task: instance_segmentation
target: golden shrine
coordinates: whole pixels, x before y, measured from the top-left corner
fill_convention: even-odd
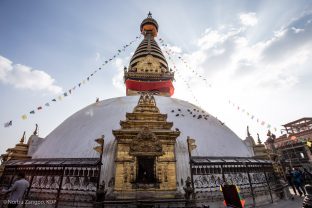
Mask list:
[[[16,144],[14,148],[8,148],[6,151],[6,153],[1,155],[1,157],[3,161],[14,160],[20,160],[27,159],[31,158],[31,157],[27,155],[28,151],[28,144],[26,144],[24,143],[25,139],[25,133],[27,132],[24,132],[23,135],[20,140],[18,144]]]
[[[176,138],[180,135],[179,131],[171,130],[173,123],[167,121],[167,114],[161,114],[152,95],[148,93],[142,93],[138,102],[132,113],[126,113],[126,121],[120,121],[121,129],[112,130],[117,142],[116,156],[115,163],[116,167],[115,178],[115,186],[114,190],[116,194],[122,193],[124,197],[129,197],[141,190],[146,192],[151,191],[176,191],[176,169],[175,148]],[[128,195],[124,196],[127,191]],[[162,195],[156,195],[162,197]]]

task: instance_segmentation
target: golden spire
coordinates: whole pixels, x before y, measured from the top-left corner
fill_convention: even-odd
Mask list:
[[[20,144],[23,144],[25,140],[25,133],[27,132],[24,131],[23,135],[20,140]]]
[[[152,14],[149,10],[148,17],[148,18],[152,18]]]
[[[3,159],[3,161],[13,160],[19,160],[28,159],[32,157],[28,156],[28,144],[24,144],[25,139],[25,135],[26,133],[24,130],[23,135],[20,139],[19,143],[14,146],[16,147],[10,148],[9,148],[5,151],[7,152],[6,154],[2,154],[1,156]]]
[[[152,14],[149,12],[147,17],[142,22],[140,26],[140,30],[144,37],[144,38],[136,50],[130,61],[128,69],[126,67],[124,70],[124,79],[126,86],[126,95],[136,95],[140,92],[144,91],[155,92],[162,96],[171,96],[174,92],[174,88],[172,82],[174,79],[174,74],[169,68],[166,59],[156,41],[155,38],[158,32],[158,24],[156,20],[152,18]]]
[[[249,131],[249,126],[247,126],[247,137],[250,137],[251,135]]]
[[[158,32],[158,28],[159,28],[158,24],[156,20],[152,18],[152,16],[151,12],[149,12],[147,18],[145,18],[142,22],[140,26],[141,33],[144,35],[146,35],[146,31],[150,31],[153,37],[156,37]]]
[[[259,136],[259,132],[258,134],[257,132],[258,144],[262,144],[261,140]]]
[[[34,130],[33,135],[37,135],[38,133],[38,124],[34,124],[36,125],[35,132]]]

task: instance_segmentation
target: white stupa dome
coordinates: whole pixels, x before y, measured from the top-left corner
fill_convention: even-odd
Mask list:
[[[103,159],[102,177],[107,182],[114,174],[114,160],[116,145],[112,131],[120,128],[120,121],[126,119],[126,112],[132,112],[139,99],[139,96],[127,96],[109,99],[89,105],[68,118],[47,136],[44,141],[33,155],[33,158],[92,158],[100,156],[93,148],[96,144],[94,140],[105,134],[105,145]],[[167,121],[172,121],[174,125],[173,129],[178,128],[181,133],[177,140],[176,146],[177,172],[177,179],[184,178],[189,175],[189,164],[187,146],[186,140],[188,136],[195,139],[197,147],[192,153],[193,156],[248,157],[253,156],[243,141],[232,131],[217,119],[198,107],[188,102],[170,97],[155,96],[156,104],[160,111],[168,115]]]

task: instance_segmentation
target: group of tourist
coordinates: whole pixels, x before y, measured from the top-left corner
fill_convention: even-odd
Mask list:
[[[303,194],[306,195],[306,191],[304,187],[305,184],[312,179],[312,174],[304,168],[303,171],[298,168],[293,168],[293,170],[289,169],[286,172],[286,178],[288,182],[288,185],[292,187],[294,194],[297,195],[297,191],[301,197]]]

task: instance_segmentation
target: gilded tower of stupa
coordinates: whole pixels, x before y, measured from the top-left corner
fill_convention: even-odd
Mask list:
[[[155,19],[153,19],[151,13],[149,13],[147,18],[143,20],[140,26],[141,33],[144,35],[144,39],[139,45],[130,61],[128,69],[125,68],[124,76],[126,87],[126,95],[136,95],[140,92],[145,91],[151,91],[157,94],[164,96],[171,96],[174,92],[174,88],[172,82],[174,79],[174,74],[169,68],[166,60],[164,56],[155,39],[157,35],[159,26]]]

